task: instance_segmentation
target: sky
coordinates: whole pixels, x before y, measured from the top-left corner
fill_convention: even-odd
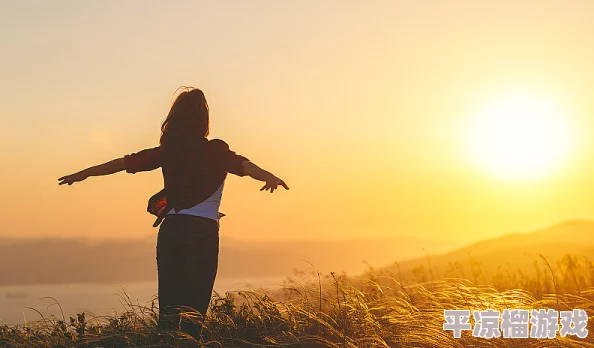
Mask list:
[[[394,238],[402,236],[467,243],[512,232],[528,231],[569,219],[594,219],[593,113],[594,51],[592,44],[594,2],[588,1],[316,1],[127,1],[0,1],[0,123],[0,166],[2,170],[0,210],[3,218],[0,236],[30,237],[140,238],[156,233],[153,216],[146,212],[147,200],[163,186],[161,171],[90,178],[70,186],[57,186],[57,178],[158,144],[160,128],[178,86],[196,86],[204,91],[211,110],[211,138],[223,138],[233,150],[287,181],[291,191],[259,192],[260,182],[229,175],[223,193],[221,236],[248,240]],[[574,144],[554,168],[531,180],[507,181],[492,175],[472,154],[473,144],[466,141],[471,125],[485,107],[506,95],[535,95],[556,106]]]

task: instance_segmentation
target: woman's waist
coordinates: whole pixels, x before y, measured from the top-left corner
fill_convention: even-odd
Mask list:
[[[208,217],[197,215],[193,215],[181,213],[171,214],[166,215],[164,221],[168,221],[172,223],[185,223],[183,222],[204,224],[208,226],[214,227],[218,230],[219,225],[218,221]]]
[[[207,218],[182,214],[175,214],[166,216],[158,233],[157,244],[157,258],[169,249],[174,254],[184,250],[189,251],[195,251],[205,247],[210,247],[217,248],[219,239],[219,230],[217,222]]]

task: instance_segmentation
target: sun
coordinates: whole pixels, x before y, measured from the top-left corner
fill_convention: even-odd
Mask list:
[[[551,174],[555,169],[559,168],[568,155],[571,141],[571,135],[566,120],[561,114],[557,106],[550,100],[524,95],[514,95],[497,100],[486,106],[477,116],[470,130],[469,146],[473,154],[480,164],[493,175],[502,180],[534,180]]]

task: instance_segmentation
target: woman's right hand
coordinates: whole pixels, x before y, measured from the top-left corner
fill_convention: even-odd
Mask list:
[[[272,176],[271,178],[266,180],[266,184],[259,190],[262,191],[270,190],[270,193],[274,192],[278,187],[279,185],[283,187],[287,190],[289,190],[289,188],[283,180],[273,175]]]
[[[279,185],[283,186],[287,191],[289,188],[283,180],[277,177],[271,173],[262,169],[250,161],[246,160],[242,162],[242,166],[244,173],[257,180],[267,182],[259,191],[270,190],[270,193],[277,189]]]

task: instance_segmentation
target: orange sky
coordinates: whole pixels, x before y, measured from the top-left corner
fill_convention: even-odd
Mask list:
[[[332,2],[302,1],[206,2],[190,1],[170,3],[157,1],[97,2],[62,1],[36,3],[8,2],[0,4],[0,40],[2,47],[0,98],[2,172],[0,209],[3,217],[1,236],[82,236],[94,238],[141,237],[154,233],[153,217],[145,211],[147,199],[163,187],[160,171],[92,178],[67,188],[56,184],[60,176],[158,144],[160,122],[166,116],[173,91],[182,84],[203,88],[211,109],[211,136],[225,139],[232,149],[285,179],[292,190],[271,194],[259,192],[260,184],[247,178],[230,177],[225,187],[221,211],[229,215],[222,220],[221,235],[245,239],[317,239],[410,236],[468,242],[508,232],[528,230],[573,218],[594,219],[592,150],[594,58],[592,45],[594,2],[573,0],[570,6],[558,1],[416,1]],[[481,107],[508,90],[519,90],[544,96],[560,106],[565,121],[573,129],[576,146],[555,173],[531,182],[504,182],[490,176],[469,155],[463,134]]]

